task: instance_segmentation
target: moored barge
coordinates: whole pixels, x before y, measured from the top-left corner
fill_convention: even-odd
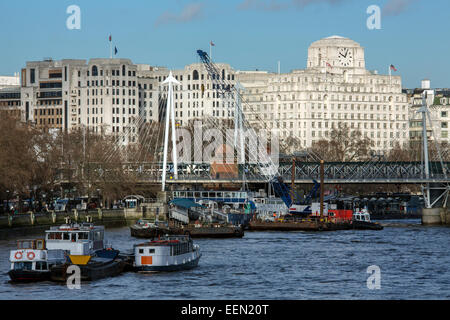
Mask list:
[[[191,237],[187,236],[166,236],[144,243],[138,244],[134,246],[134,253],[135,259],[134,266],[134,270],[138,272],[162,272],[188,270],[196,267],[197,266],[202,255],[199,246],[193,243]]]

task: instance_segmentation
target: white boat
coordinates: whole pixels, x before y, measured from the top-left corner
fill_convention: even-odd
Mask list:
[[[173,271],[186,270],[191,269],[197,266],[201,256],[200,247],[193,243],[192,239],[188,236],[181,235],[177,236],[164,236],[157,240],[150,241],[145,243],[138,244],[134,246],[134,258],[135,256],[134,267],[135,271],[142,272],[150,272]]]
[[[64,252],[63,250],[47,250],[46,248],[44,239],[39,239],[35,240],[19,240],[17,243],[17,250],[10,250],[10,256],[11,268],[8,274],[13,282],[29,282],[50,280],[50,269],[55,265],[64,263],[65,259]]]
[[[372,230],[382,230],[384,226],[382,226],[378,223],[371,222],[370,215],[366,207],[363,209],[356,209],[353,214],[352,221],[352,225],[354,229],[367,230],[367,229]]]
[[[66,251],[71,255],[93,255],[100,250],[106,249],[106,246],[104,238],[104,226],[95,226],[90,223],[83,223],[81,224],[66,224],[56,227],[52,227],[46,231],[46,244],[48,250],[55,250],[57,249]]]

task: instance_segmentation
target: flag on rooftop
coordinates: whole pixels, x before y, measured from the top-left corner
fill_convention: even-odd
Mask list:
[[[210,45],[213,46],[215,46],[215,44],[211,41],[210,40]]]
[[[390,67],[390,69],[396,72],[397,70],[394,65],[391,64]]]

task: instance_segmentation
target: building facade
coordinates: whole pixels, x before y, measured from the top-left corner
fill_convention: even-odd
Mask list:
[[[33,122],[37,127],[45,129],[62,129],[70,131],[79,128],[86,128],[96,133],[111,133],[120,135],[121,142],[125,144],[137,142],[139,125],[145,120],[140,117],[140,97],[148,97],[142,101],[153,106],[159,97],[151,92],[155,85],[153,79],[138,76],[138,65],[133,64],[130,59],[109,59],[69,60],[54,61],[50,59],[45,61],[27,62],[26,68],[22,69],[21,98],[21,103],[24,113],[23,117]]]
[[[278,130],[281,138],[291,136],[299,139],[302,147],[310,147],[314,142],[328,138],[331,130],[345,124],[352,130],[360,130],[364,137],[370,138],[374,144],[374,149],[386,150],[394,146],[396,142],[402,143],[408,139],[409,124],[407,96],[402,93],[401,76],[380,75],[376,72],[366,70],[364,50],[359,44],[347,38],[333,36],[314,42],[308,49],[307,69],[301,70],[294,70],[290,73],[282,74],[259,72],[238,72],[238,79],[246,89],[243,94],[248,102],[245,111],[250,122],[268,122],[269,129]]]
[[[450,143],[449,131],[450,115],[450,89],[430,89],[430,80],[423,80],[421,88],[406,90],[403,91],[408,95],[410,119],[410,141],[419,143],[422,141],[423,131],[423,116],[421,112],[419,112],[422,106],[422,99],[424,92],[427,94],[427,102],[430,120],[427,117],[427,136],[429,140],[439,142]]]

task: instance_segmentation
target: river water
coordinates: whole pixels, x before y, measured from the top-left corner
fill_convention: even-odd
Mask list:
[[[9,268],[9,251],[15,248],[15,239],[0,242],[0,300],[21,299],[87,299],[91,300],[122,299],[291,299],[450,299],[450,257],[449,253],[450,227],[424,227],[416,220],[389,222],[383,231],[343,231],[318,233],[296,232],[247,232],[243,239],[193,239],[200,245],[203,255],[196,269],[181,272],[153,274],[125,273],[117,277],[82,284],[80,290],[69,290],[66,286],[49,282],[30,284],[10,284],[6,273]],[[141,241],[130,236],[128,228],[106,229],[106,236],[117,249],[130,250],[133,244]],[[380,267],[380,289],[370,290],[367,285],[367,279],[371,276],[366,269],[373,265]]]

